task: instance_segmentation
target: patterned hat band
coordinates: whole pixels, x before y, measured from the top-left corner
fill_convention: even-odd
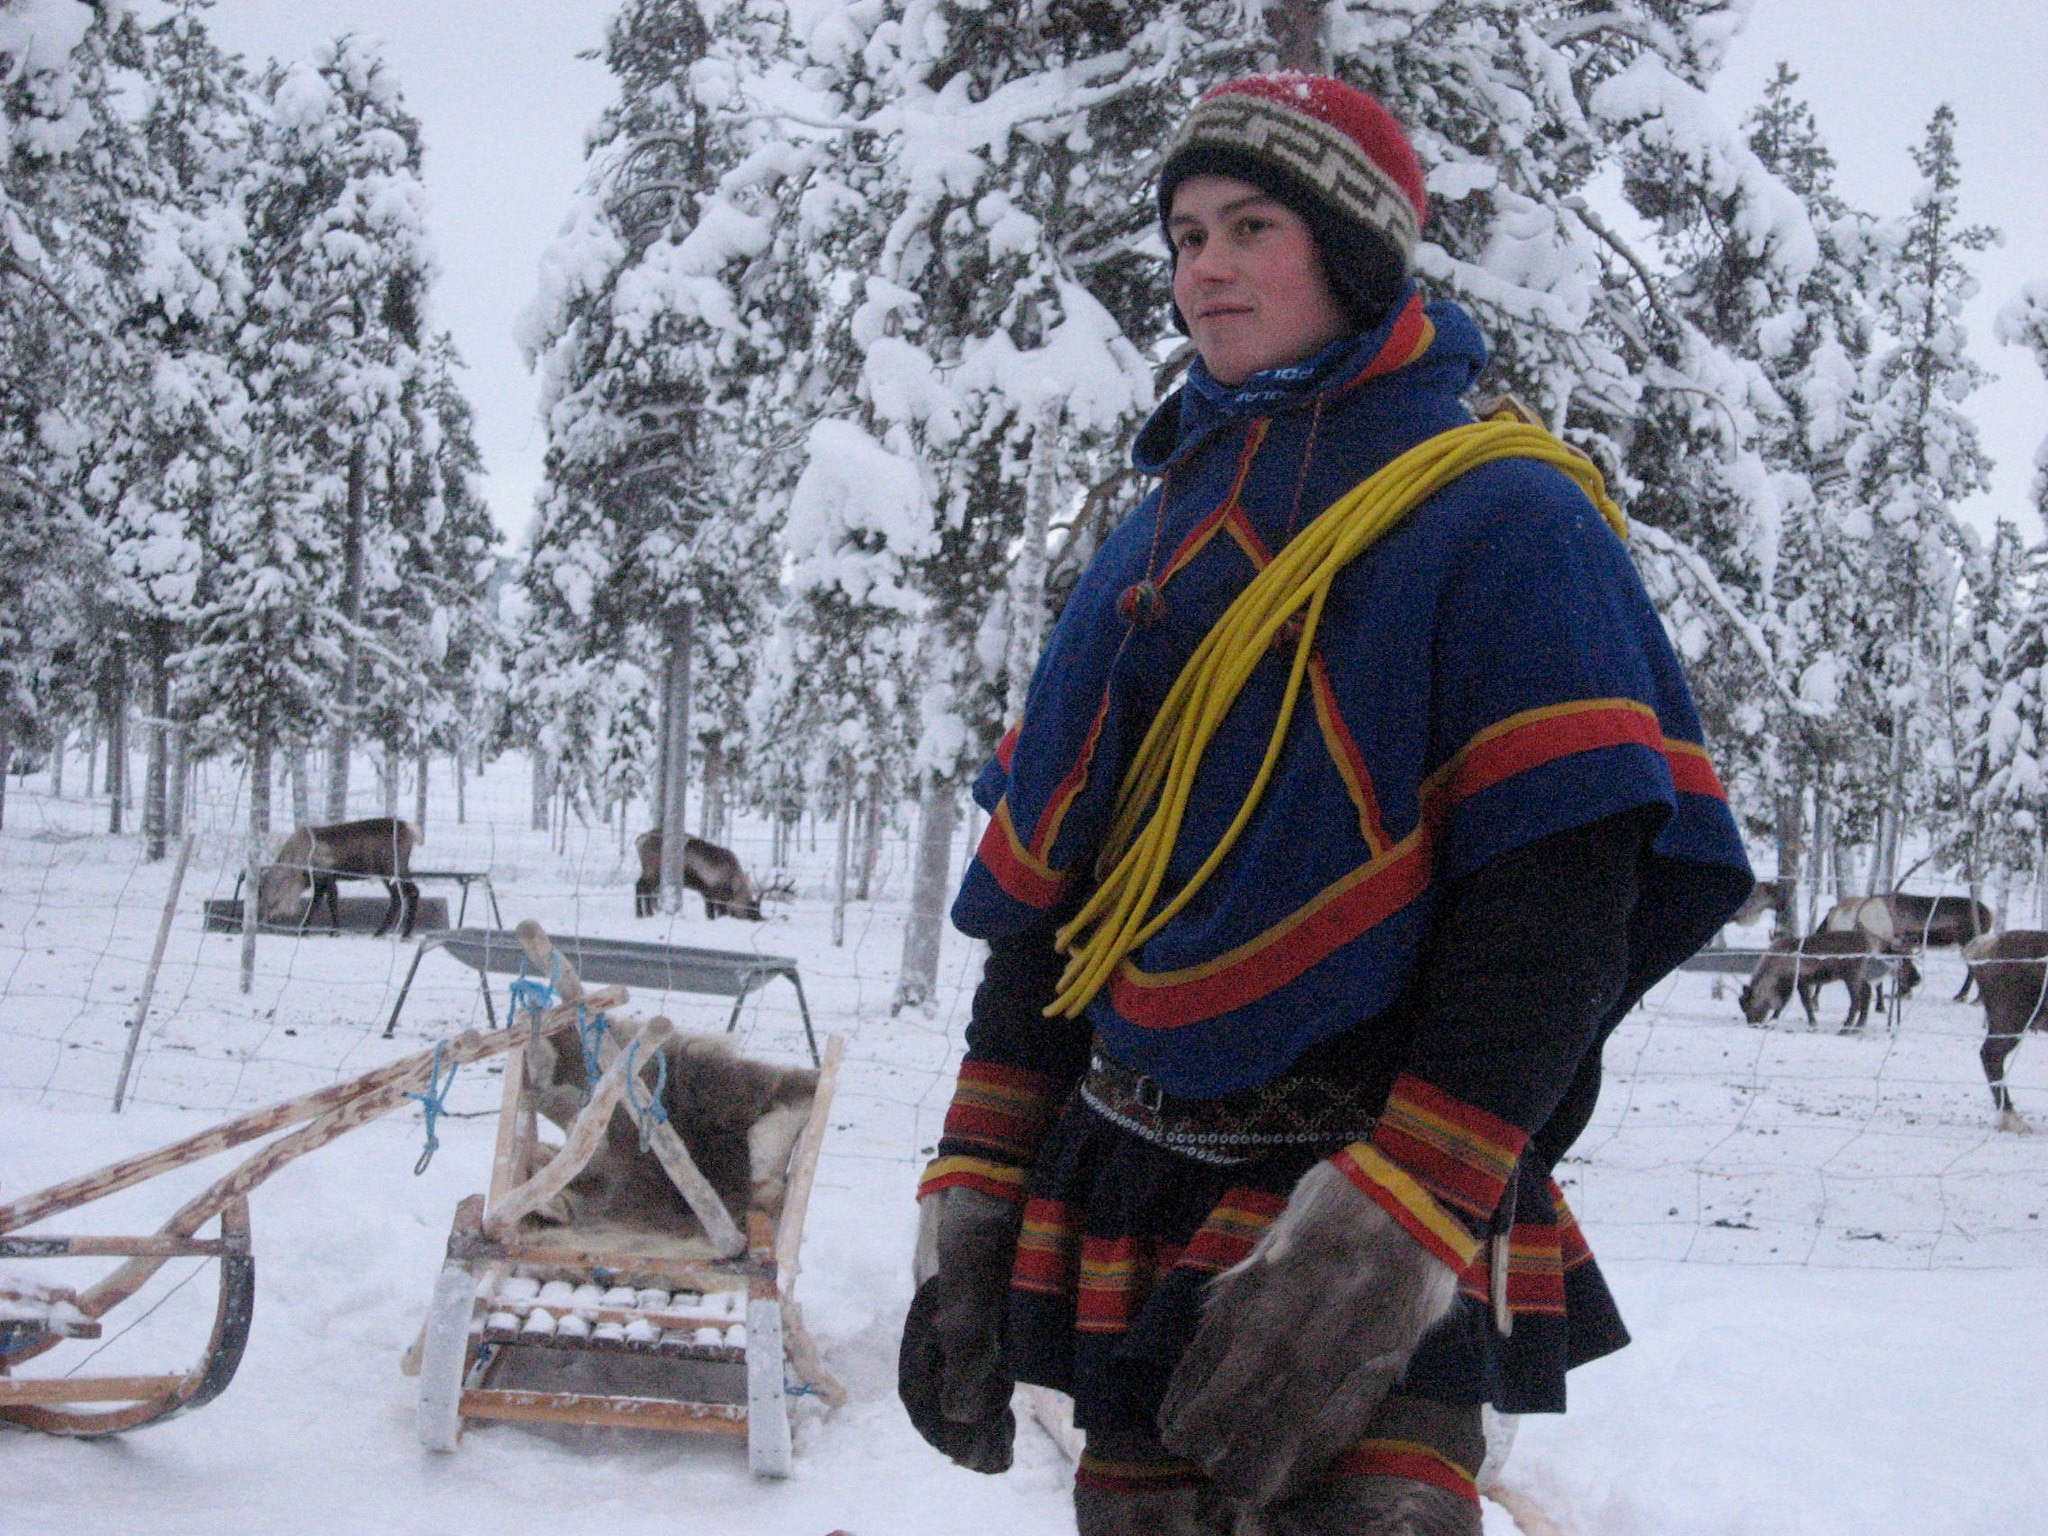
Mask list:
[[[1165,164],[1194,148],[1225,147],[1281,169],[1325,201],[1332,210],[1381,236],[1397,249],[1405,266],[1412,263],[1421,227],[1416,209],[1397,183],[1345,131],[1261,96],[1235,92],[1208,97],[1197,105],[1166,152]]]

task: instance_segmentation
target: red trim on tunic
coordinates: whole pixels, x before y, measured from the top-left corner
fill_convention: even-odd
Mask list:
[[[1725,801],[1728,796],[1703,746],[1666,736],[1662,743],[1662,749],[1671,769],[1675,786],[1681,792],[1705,796]]]
[[[1075,763],[1048,801],[1036,827],[1030,846],[1035,857],[1042,861],[1049,860],[1051,849],[1058,836],[1066,814],[1087,783],[1090,769],[1109,710],[1110,696],[1106,689]]]
[[[1240,504],[1232,502],[1224,528],[1235,540],[1255,570],[1261,571],[1270,564],[1273,556]]]
[[[1662,753],[1664,738],[1654,711],[1635,700],[1616,698],[1578,701],[1531,710],[1510,717],[1478,733],[1428,780],[1424,789],[1425,817],[1440,819],[1461,802],[1512,777],[1571,755],[1618,745],[1638,745]]]
[[[1548,1189],[1557,1219],[1557,1230],[1562,1268],[1569,1271],[1592,1260],[1593,1253],[1575,1216],[1569,1208],[1562,1190],[1554,1179],[1548,1182]]]
[[[1395,321],[1387,340],[1371,362],[1348,382],[1331,391],[1330,398],[1337,398],[1371,380],[1405,367],[1425,354],[1435,338],[1434,326],[1425,313],[1424,302],[1419,292],[1412,295]]]
[[[1511,1314],[1565,1316],[1567,1309],[1559,1230],[1553,1223],[1517,1222],[1512,1230],[1508,1254],[1507,1301]],[[1461,1293],[1484,1303],[1490,1299],[1493,1244],[1489,1241],[1458,1279]]]
[[[1475,1262],[1480,1244],[1478,1237],[1416,1178],[1371,1143],[1353,1142],[1326,1160],[1400,1225],[1422,1246],[1455,1274],[1462,1274]]]
[[[1317,717],[1326,745],[1358,813],[1360,833],[1373,857],[1384,854],[1394,843],[1383,824],[1370,773],[1361,752],[1340,711],[1325,661],[1319,648],[1310,655],[1309,671]]]
[[[1257,418],[1249,424],[1237,467],[1225,496],[1216,508],[1197,522],[1169,557],[1157,580],[1160,590],[1202,550],[1220,527],[1234,523],[1248,527],[1239,506],[1239,499],[1256,455],[1265,442],[1271,423],[1270,418]],[[1244,538],[1239,526],[1232,526],[1232,534],[1243,547]]]
[[[1428,841],[1418,830],[1389,851],[1342,876],[1278,924],[1214,960],[1169,972],[1147,975],[1126,959],[1109,987],[1110,1001],[1122,1017],[1144,1028],[1169,1029],[1204,1020],[1250,1003],[1293,979],[1416,899],[1427,887],[1432,866]]]
[[[1075,1330],[1080,1333],[1119,1334],[1126,1332],[1150,1292],[1156,1271],[1147,1239],[1131,1234],[1114,1239],[1083,1235],[1075,1288]]]
[[[977,849],[977,859],[1006,894],[1025,905],[1041,910],[1051,909],[1065,889],[1067,876],[1046,866],[1025,847],[1017,835],[1011,817],[1007,795],[998,801]]]
[[[1021,720],[1005,732],[996,747],[995,757],[1000,767],[1006,772],[1010,770],[1023,724]]]

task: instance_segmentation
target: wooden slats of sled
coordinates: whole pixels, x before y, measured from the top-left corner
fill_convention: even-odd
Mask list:
[[[792,1294],[807,1210],[845,1047],[842,1037],[828,1038],[810,1115],[792,1146],[780,1210],[748,1213],[743,1229],[723,1207],[672,1128],[660,1123],[650,1130],[649,1147],[704,1229],[712,1257],[643,1253],[579,1240],[575,1230],[536,1232],[527,1219],[567,1186],[593,1157],[624,1094],[629,1071],[647,1069],[671,1029],[667,1020],[613,1020],[601,1039],[598,1082],[558,1148],[540,1168],[536,1091],[528,1051],[507,1058],[490,1190],[461,1201],[451,1230],[447,1263],[416,1354],[421,1381],[420,1438],[432,1449],[453,1450],[464,1423],[490,1420],[571,1424],[745,1437],[755,1474],[784,1477],[791,1467],[786,1363],[803,1384],[832,1404],[844,1401],[843,1389],[824,1370]],[[491,1334],[485,1323],[505,1280],[514,1275],[745,1296],[745,1346],[666,1347],[639,1352],[659,1374],[664,1364],[743,1366],[745,1400],[700,1401],[684,1394],[542,1391],[497,1382],[515,1351],[542,1349],[601,1355],[620,1347],[594,1338]],[[556,953],[537,924],[517,930],[535,974],[551,976],[562,1007],[593,1011],[618,1006],[616,991],[586,993],[567,958]],[[593,1315],[616,1322],[634,1313],[600,1308]]]

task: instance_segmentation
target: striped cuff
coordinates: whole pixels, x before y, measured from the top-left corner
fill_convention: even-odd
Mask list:
[[[1042,1073],[981,1061],[962,1062],[954,1096],[945,1119],[940,1147],[942,1156],[978,1156],[1023,1165],[1031,1163],[1057,1111],[1053,1079]]]
[[[1021,1204],[1027,1197],[1027,1170],[1013,1165],[969,1156],[941,1156],[928,1165],[919,1183],[917,1194],[919,1199],[955,1186],[966,1186],[1003,1200]]]
[[[1373,1145],[1422,1184],[1434,1199],[1458,1214],[1484,1225],[1497,1209],[1529,1136],[1522,1130],[1413,1076],[1405,1073],[1397,1079],[1371,1139]]]
[[[1396,1082],[1370,1141],[1351,1144],[1330,1159],[1346,1177],[1390,1214],[1428,1250],[1461,1274],[1473,1264],[1482,1237],[1511,1179],[1528,1136],[1518,1128],[1405,1073]]]
[[[1435,1486],[1475,1506],[1479,1503],[1475,1479],[1476,1469],[1464,1467],[1442,1449],[1421,1441],[1387,1438],[1369,1438],[1358,1443],[1338,1459],[1328,1475],[1333,1479],[1369,1476],[1397,1477]]]

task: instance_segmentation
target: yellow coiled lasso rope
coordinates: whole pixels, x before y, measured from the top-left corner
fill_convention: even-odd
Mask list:
[[[1165,926],[1197,893],[1233,847],[1259,802],[1282,751],[1325,605],[1336,575],[1428,497],[1479,465],[1512,456],[1551,464],[1575,480],[1618,534],[1626,538],[1626,524],[1594,464],[1537,424],[1498,417],[1439,433],[1379,469],[1312,521],[1238,595],[1184,665],[1118,787],[1110,830],[1096,868],[1108,870],[1084,907],[1057,935],[1058,947],[1070,957],[1047,1017],[1078,1016],[1109,980],[1122,960]],[[1281,628],[1305,611],[1287,683],[1261,766],[1236,815],[1203,863],[1156,913],[1150,911],[1164,880],[1202,756],[1242,688]]]

